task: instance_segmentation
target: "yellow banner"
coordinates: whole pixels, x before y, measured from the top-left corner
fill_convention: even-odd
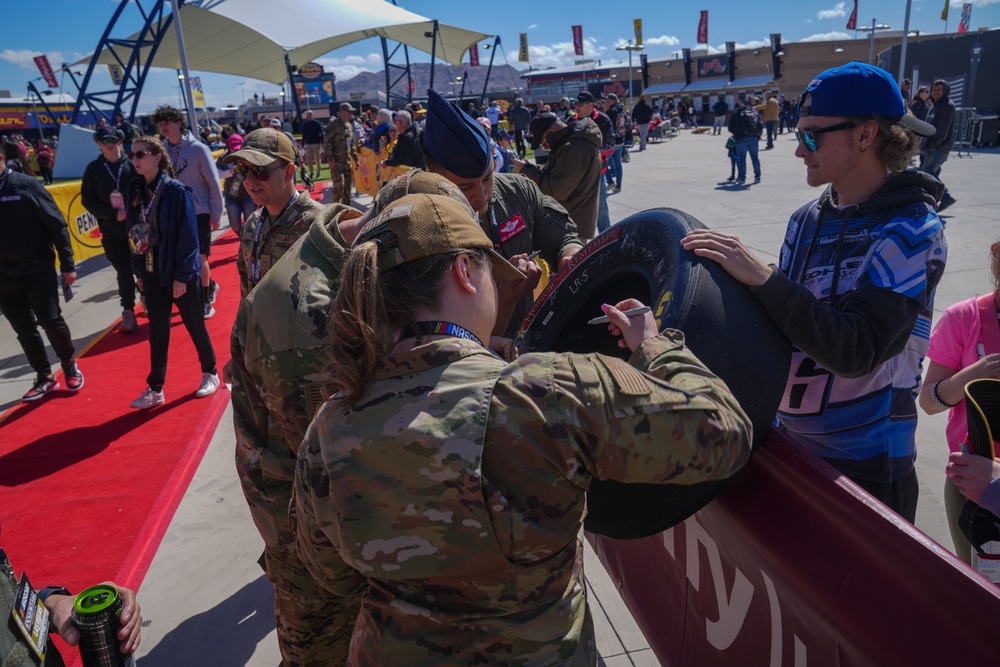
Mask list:
[[[103,247],[101,243],[101,235],[96,218],[83,207],[81,196],[81,181],[77,180],[46,186],[67,223],[75,261],[79,263],[86,259],[103,254]]]
[[[642,46],[642,18],[634,19],[634,28],[635,40],[636,46]]]
[[[948,19],[949,9],[949,5],[951,0],[945,0],[944,6],[941,15],[941,21],[947,21]]]
[[[122,81],[122,72],[121,68],[118,64],[114,63],[109,63],[107,66],[114,85],[121,85]]]
[[[358,193],[368,194],[373,197],[377,194],[379,188],[378,165],[379,158],[377,153],[366,147],[363,147],[358,150],[358,160],[352,169],[353,173],[354,183]]]
[[[191,77],[191,86],[194,103],[196,108],[205,108],[205,99],[200,77]]]
[[[519,62],[530,62],[528,44],[528,40],[527,33],[520,33],[520,37],[519,54],[518,58]]]

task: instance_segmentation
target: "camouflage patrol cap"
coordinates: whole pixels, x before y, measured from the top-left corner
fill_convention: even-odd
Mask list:
[[[468,210],[470,215],[476,215],[465,196],[459,188],[446,178],[438,174],[417,169],[413,169],[394,179],[381,188],[375,197],[372,205],[365,215],[365,222],[360,223],[363,228],[366,222],[380,213],[391,203],[409,194],[427,194],[447,196],[464,205]]]
[[[461,203],[449,196],[430,194],[409,194],[387,205],[385,209],[366,223],[357,237],[355,244],[372,240],[388,231],[394,234],[396,243],[380,248],[379,271],[384,272],[408,262],[461,249],[484,248],[492,264],[494,279],[498,281],[514,278],[525,279],[524,275],[493,249],[493,244],[479,225],[466,203]]]
[[[226,166],[242,158],[253,165],[262,166],[269,165],[277,159],[281,159],[288,163],[294,163],[296,156],[296,151],[291,139],[283,132],[270,128],[262,128],[250,132],[244,139],[240,150],[231,153],[223,158],[222,163]]]

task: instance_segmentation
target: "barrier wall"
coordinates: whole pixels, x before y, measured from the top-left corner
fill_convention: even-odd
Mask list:
[[[68,225],[75,261],[78,263],[89,258],[102,254],[101,236],[96,218],[84,208],[81,199],[81,187],[82,181],[76,180],[45,186],[55,201],[58,208],[63,215]]]
[[[774,429],[748,466],[718,498],[685,522],[658,535],[628,542],[587,535],[663,666],[757,665],[807,667],[858,665],[976,665],[997,664],[996,619],[1000,617],[1000,590],[820,460],[789,435]]]

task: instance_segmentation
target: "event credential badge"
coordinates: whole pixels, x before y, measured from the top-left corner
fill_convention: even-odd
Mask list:
[[[39,598],[37,593],[30,584],[26,575],[22,573],[17,589],[17,596],[12,611],[13,620],[28,645],[44,665],[45,655],[48,644],[49,612]]]

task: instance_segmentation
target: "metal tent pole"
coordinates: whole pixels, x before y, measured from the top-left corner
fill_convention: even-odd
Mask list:
[[[195,108],[191,86],[181,23],[179,13],[178,0],[170,0],[175,26],[175,32],[177,37],[179,53],[184,80],[182,87],[184,91],[187,108],[187,113],[189,120],[189,127],[193,133],[196,133],[197,121],[194,111]]]

